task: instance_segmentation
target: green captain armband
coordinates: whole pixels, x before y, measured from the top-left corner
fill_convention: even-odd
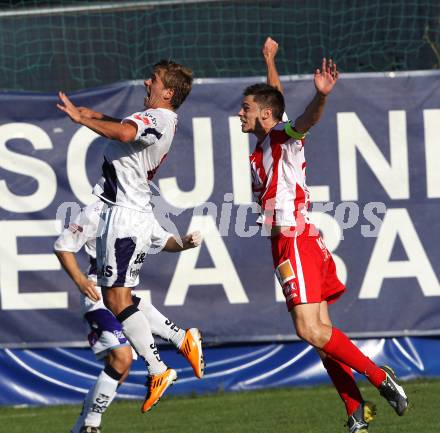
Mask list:
[[[289,136],[295,139],[301,140],[304,139],[307,134],[308,133],[301,133],[293,129],[291,123],[289,122],[287,122],[284,128],[285,133]]]

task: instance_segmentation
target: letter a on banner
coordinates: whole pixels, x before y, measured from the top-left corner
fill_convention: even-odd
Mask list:
[[[173,305],[183,305],[190,285],[222,285],[228,300],[231,304],[244,303],[248,303],[249,301],[224,243],[216,227],[215,222],[211,216],[196,215],[192,219],[188,231],[189,232],[200,230],[204,238],[204,244],[208,250],[211,258],[214,264],[213,268],[195,268],[201,249],[197,248],[191,249],[179,255],[179,259],[164,304],[168,306]]]
[[[359,298],[364,299],[373,299],[379,297],[383,282],[387,278],[405,278],[416,277],[424,296],[440,296],[440,288],[439,283],[409,215],[407,209],[389,209],[386,214],[384,219],[367,269],[365,278],[360,291]],[[390,258],[398,235],[401,240],[408,260],[398,261],[391,261]]]

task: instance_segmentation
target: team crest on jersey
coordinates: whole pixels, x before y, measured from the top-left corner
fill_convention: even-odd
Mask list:
[[[138,120],[143,122],[144,125],[150,125],[151,123],[147,116],[143,116],[136,114],[133,117]]]
[[[145,126],[152,125],[157,126],[157,121],[155,117],[148,113],[143,113],[145,114],[134,114],[133,117],[137,120],[141,121]]]

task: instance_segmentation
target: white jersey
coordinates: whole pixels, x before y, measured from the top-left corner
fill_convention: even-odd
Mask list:
[[[54,246],[54,250],[76,253],[83,247],[89,256],[90,262],[87,274],[88,278],[97,283],[97,277],[96,244],[96,238],[101,214],[104,204],[100,199],[92,204],[83,208],[80,213],[75,219],[61,234],[55,242]],[[157,222],[154,223],[151,238],[151,248],[163,249],[167,241],[172,235],[164,230]],[[81,308],[82,314],[99,309],[105,309],[102,298],[96,302],[81,294]],[[100,287],[96,286],[97,290],[101,294]]]
[[[124,143],[112,140],[107,146],[104,152],[104,162],[102,168],[102,177],[93,189],[93,193],[108,203],[144,212],[151,212],[152,207],[150,201],[152,195],[149,184],[159,166],[166,156],[170,148],[175,132],[177,124],[177,114],[170,110],[158,108],[135,113],[123,119],[121,123],[128,122],[136,124],[137,128],[137,133],[134,141],[130,143]]]

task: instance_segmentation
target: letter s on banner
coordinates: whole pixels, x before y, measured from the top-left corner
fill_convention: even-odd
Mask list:
[[[81,127],[73,136],[69,144],[67,155],[67,174],[69,183],[74,194],[83,204],[87,205],[92,203],[97,199],[92,193],[92,185],[89,183],[86,168],[86,158],[88,149],[94,140],[100,136],[86,127]]]
[[[10,150],[5,146],[9,140],[18,139],[29,141],[36,150],[48,149],[52,149],[52,143],[49,137],[43,129],[35,125],[27,123],[10,123],[0,126],[0,166],[12,172],[32,177],[37,181],[38,185],[37,189],[34,193],[27,195],[16,195],[10,191],[4,180],[0,180],[0,207],[10,212],[25,213],[41,211],[51,204],[56,194],[57,182],[55,172],[49,164],[34,157],[17,153]]]

